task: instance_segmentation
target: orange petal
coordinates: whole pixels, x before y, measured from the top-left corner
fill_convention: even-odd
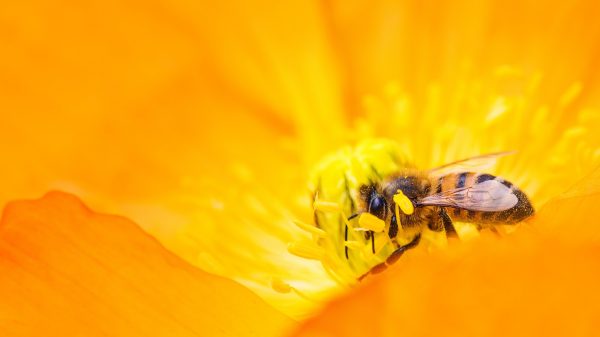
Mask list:
[[[600,220],[597,216],[597,208],[600,203],[600,193],[595,194],[569,197],[567,198],[558,198],[549,202],[543,207],[532,221],[532,225],[544,232],[557,236],[561,236],[574,242],[589,242],[600,243]]]
[[[535,231],[524,230],[501,240],[491,237],[483,237],[475,242],[465,243],[436,254],[421,256],[416,251],[405,255],[392,270],[372,279],[352,293],[332,303],[318,316],[306,322],[293,336],[494,336],[569,335],[588,336],[600,334],[600,304],[600,245],[589,242],[573,242],[562,237],[571,235],[569,231],[562,232],[562,236],[551,236]]]
[[[95,213],[86,208],[76,197],[54,191],[39,200],[13,202],[6,207],[0,227],[0,328],[3,336],[114,336],[273,336],[290,324],[289,320],[267,305],[254,294],[234,282],[208,274],[189,265],[168,251],[133,223],[123,218]]]
[[[549,98],[552,93],[559,95],[565,82],[586,79],[591,80],[597,65],[593,58],[598,49],[597,41],[600,36],[600,26],[596,24],[596,15],[600,7],[597,1],[554,2],[552,6],[542,6],[532,1],[442,1],[426,4],[418,1],[355,1],[350,4],[346,1],[331,2],[327,7],[337,35],[337,46],[344,51],[344,61],[350,76],[352,93],[375,92],[392,80],[397,80],[401,88],[424,94],[432,80],[458,88],[457,82],[465,78],[489,78],[497,66],[509,64],[522,69],[534,68],[545,72],[543,87]]]
[[[284,186],[291,186],[304,196],[308,165],[323,153],[340,145],[344,136],[340,86],[326,21],[321,18],[321,3],[307,2],[281,5],[271,1],[223,3],[213,1],[93,2],[86,6],[75,5],[69,0],[60,0],[50,7],[44,1],[28,0],[18,4],[0,3],[0,45],[0,109],[6,112],[0,125],[0,150],[10,161],[10,165],[0,165],[0,205],[17,196],[36,196],[50,189],[60,189],[82,196],[92,206],[130,217],[177,254],[195,264],[205,252],[195,243],[199,225],[211,213],[212,205],[221,203],[226,186],[239,185],[233,172],[247,172],[270,194],[282,195],[281,200],[296,200]]]

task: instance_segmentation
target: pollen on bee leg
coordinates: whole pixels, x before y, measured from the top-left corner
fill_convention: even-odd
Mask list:
[[[294,255],[305,258],[315,260],[322,260],[326,252],[320,247],[297,242],[290,242],[287,246],[288,252]]]
[[[393,196],[393,200],[397,206],[399,206],[403,213],[407,215],[410,215],[414,213],[414,206],[408,197],[404,194],[402,190],[398,190],[396,194]],[[397,215],[397,219],[399,219],[399,215]]]
[[[403,229],[401,221],[400,213],[400,208],[398,204],[399,203],[395,203],[395,211],[396,221],[398,233],[399,233],[404,230]]]

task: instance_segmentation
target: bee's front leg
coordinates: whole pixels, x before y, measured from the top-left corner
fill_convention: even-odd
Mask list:
[[[417,234],[412,241],[404,245],[397,248],[386,260],[386,261],[379,264],[373,267],[370,271],[358,278],[359,281],[365,277],[370,274],[376,274],[381,272],[394,263],[401,257],[406,250],[416,247],[420,241],[421,237],[421,234]]]
[[[417,234],[411,241],[405,245],[401,246],[398,248],[387,258],[385,264],[390,265],[396,262],[402,255],[406,250],[416,247],[420,241],[421,237],[421,234]]]

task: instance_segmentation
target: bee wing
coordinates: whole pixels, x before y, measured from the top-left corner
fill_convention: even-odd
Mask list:
[[[493,153],[472,157],[447,164],[428,170],[429,175],[440,176],[464,172],[482,172],[489,168],[494,166],[499,158],[508,155],[513,154],[517,151],[506,151],[502,152]]]
[[[477,183],[470,187],[459,188],[428,196],[418,201],[417,204],[425,206],[430,205],[448,207],[455,207],[468,210],[476,211],[493,212],[506,210],[512,208],[518,203],[518,199],[511,188],[504,185],[501,181],[495,180],[489,180],[479,183]]]

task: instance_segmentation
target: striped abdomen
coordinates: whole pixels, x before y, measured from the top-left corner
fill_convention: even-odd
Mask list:
[[[431,195],[452,195],[456,202],[454,205],[446,205],[447,214],[455,221],[478,223],[506,223],[510,224],[519,222],[532,215],[534,210],[526,195],[519,189],[511,183],[500,178],[489,174],[483,174],[472,172],[461,172],[463,173],[450,174],[443,176],[432,182],[433,187],[430,192]],[[485,205],[493,205],[488,207],[479,207],[470,199],[475,199],[471,193],[481,193],[481,196],[474,195],[480,199],[485,197],[510,197],[514,201],[507,209],[505,201],[501,208],[502,202],[498,202],[498,210],[494,209],[493,203],[487,200]],[[467,203],[467,196],[469,199]]]

